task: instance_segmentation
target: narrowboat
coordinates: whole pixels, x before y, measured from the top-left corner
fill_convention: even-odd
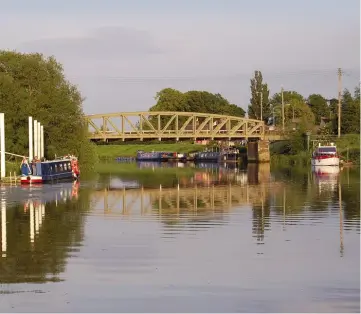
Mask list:
[[[240,156],[239,151],[236,149],[226,149],[228,150],[223,150],[219,152],[215,152],[209,151],[199,152],[194,155],[194,161],[197,162],[238,162],[238,160]]]
[[[137,151],[136,160],[139,161],[167,161],[176,157],[176,153],[168,152],[151,152]]]
[[[311,160],[311,165],[314,166],[339,166],[340,162],[340,159],[338,155],[336,146],[332,142],[331,145],[327,145],[323,146],[319,145],[315,150],[313,153]]]
[[[220,160],[221,154],[222,153],[218,152],[205,151],[203,152],[199,152],[194,155],[194,162],[217,162]]]
[[[240,156],[239,150],[235,148],[232,148],[225,150],[221,152],[220,161],[225,162],[238,162],[238,160]]]
[[[21,178],[20,180],[21,184],[34,184],[51,183],[59,181],[68,181],[75,180],[79,179],[80,172],[77,159],[74,157],[64,157],[64,158],[55,160],[47,161],[42,161],[34,162],[29,165],[26,160],[27,159],[23,160],[21,167]]]

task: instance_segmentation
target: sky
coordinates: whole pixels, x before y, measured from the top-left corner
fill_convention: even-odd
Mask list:
[[[360,82],[360,5],[358,0],[261,0],[257,1],[239,0],[73,0],[0,0],[0,49],[28,52],[40,52],[47,56],[53,55],[64,67],[66,77],[79,88],[85,100],[84,109],[85,114],[145,111],[155,104],[155,94],[165,87],[172,87],[185,92],[189,90],[206,90],[213,93],[220,93],[230,101],[246,109],[250,98],[250,82],[255,70],[260,70],[272,94],[279,92],[282,86],[287,90],[296,90],[306,97],[313,93],[320,93],[327,98],[337,97],[337,68],[343,68],[343,87],[353,90]]]

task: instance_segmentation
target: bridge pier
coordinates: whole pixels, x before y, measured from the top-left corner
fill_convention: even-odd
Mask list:
[[[265,162],[269,162],[270,160],[269,141],[261,140],[257,141],[249,141],[247,145],[247,158],[248,162],[258,162],[260,163]]]

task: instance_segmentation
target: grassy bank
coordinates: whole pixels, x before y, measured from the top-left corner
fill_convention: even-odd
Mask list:
[[[188,153],[197,151],[201,151],[206,147],[202,145],[193,144],[185,142],[181,142],[179,143],[173,143],[139,144],[134,144],[112,145],[98,145],[97,148],[98,157],[101,159],[107,158],[124,157],[135,157],[138,150],[142,150],[146,152],[159,151],[164,151],[184,153]]]
[[[281,142],[277,142],[272,145],[270,150],[271,156],[271,162],[278,165],[302,165],[306,166],[311,164],[312,149],[307,152],[302,143],[292,143],[289,141],[283,141]],[[341,157],[341,160],[350,162],[354,165],[359,166],[360,164],[360,134],[347,134],[342,136],[334,141],[337,147],[339,153]]]
[[[345,162],[348,157],[348,161],[350,161],[355,165],[360,165],[360,135],[358,134],[347,134],[336,140],[335,142],[338,148],[339,153]]]

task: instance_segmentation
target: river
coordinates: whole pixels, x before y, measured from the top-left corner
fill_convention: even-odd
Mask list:
[[[281,168],[270,169],[269,165],[249,165],[246,169],[228,165],[205,164],[189,166],[181,164],[128,163],[102,164],[96,176],[82,179],[80,184],[67,183],[38,187],[2,187],[1,195],[0,312],[360,312],[360,180],[359,169],[342,169],[338,172],[323,169]]]

